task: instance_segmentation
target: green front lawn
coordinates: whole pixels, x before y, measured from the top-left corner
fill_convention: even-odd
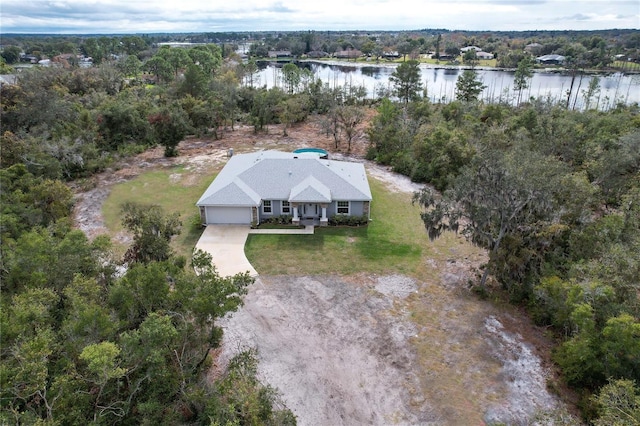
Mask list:
[[[409,194],[395,193],[388,190],[382,182],[369,178],[373,197],[371,208],[372,212],[372,220],[367,227],[317,227],[314,235],[290,235],[250,234],[245,248],[245,252],[250,262],[260,274],[270,275],[287,274],[321,274],[332,273],[349,274],[361,272],[378,273],[388,273],[393,272],[413,275],[423,268],[425,256],[438,257],[436,246],[429,241],[420,220],[418,207],[411,205]],[[446,238],[438,242],[438,246],[452,242]]]

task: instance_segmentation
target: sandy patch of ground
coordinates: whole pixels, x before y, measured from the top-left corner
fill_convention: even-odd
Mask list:
[[[486,421],[490,423],[500,423],[517,424],[530,417],[540,408],[552,408],[558,406],[558,399],[547,391],[547,380],[550,374],[548,370],[543,367],[541,359],[535,355],[531,346],[524,341],[521,335],[508,332],[500,321],[495,316],[488,316],[485,320],[485,326],[487,337],[491,345],[492,356],[502,363],[501,373],[504,377],[504,384],[506,388],[506,398],[498,401],[490,406],[484,416]]]
[[[296,415],[300,425],[333,425],[350,424],[373,425],[396,424],[426,424],[439,420],[425,401],[414,401],[411,393],[418,385],[415,370],[415,353],[407,342],[415,333],[415,327],[409,319],[389,314],[394,297],[402,297],[413,291],[414,283],[405,277],[388,277],[356,283],[348,282],[336,276],[308,277],[279,276],[259,278],[245,299],[245,306],[235,314],[225,319],[221,324],[225,328],[224,357],[228,358],[239,349],[257,346],[260,360],[259,373],[262,380],[280,389],[285,403]]]
[[[467,297],[455,299],[450,291],[433,291],[427,283],[421,283],[403,275],[371,276],[362,274],[355,276],[278,276],[260,277],[250,289],[242,309],[218,322],[226,330],[220,360],[222,365],[239,351],[257,347],[259,359],[259,379],[280,390],[284,403],[294,412],[300,425],[379,425],[480,424],[485,423],[526,424],[537,413],[558,407],[561,403],[546,390],[547,371],[529,344],[518,334],[507,331],[490,305]],[[413,316],[412,306],[427,293],[438,311],[428,320]],[[420,356],[426,345],[429,356]]]

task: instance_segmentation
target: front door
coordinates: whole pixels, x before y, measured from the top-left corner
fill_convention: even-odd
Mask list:
[[[319,217],[319,210],[320,210],[317,204],[311,203],[305,203],[303,206],[302,212],[303,218],[314,218],[314,219]]]

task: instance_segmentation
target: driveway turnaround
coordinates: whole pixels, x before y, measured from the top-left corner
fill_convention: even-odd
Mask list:
[[[231,276],[241,273],[247,272],[254,277],[258,275],[253,267],[246,258],[244,251],[244,246],[250,230],[250,226],[218,225],[208,225],[194,248],[202,250],[211,254],[213,263],[221,276]]]

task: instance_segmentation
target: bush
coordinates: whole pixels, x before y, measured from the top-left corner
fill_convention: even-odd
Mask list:
[[[275,216],[261,219],[261,223],[264,224],[285,225],[291,225],[292,223],[292,219],[293,219],[292,215],[278,215],[280,216]]]
[[[358,216],[352,216],[339,214],[331,216],[328,220],[328,224],[332,226],[362,226],[367,225],[369,220],[366,215]]]
[[[402,152],[404,153],[399,153],[393,158],[392,163],[392,170],[397,173],[407,176],[411,176],[413,170],[416,166],[417,163],[410,153],[406,152]]]

